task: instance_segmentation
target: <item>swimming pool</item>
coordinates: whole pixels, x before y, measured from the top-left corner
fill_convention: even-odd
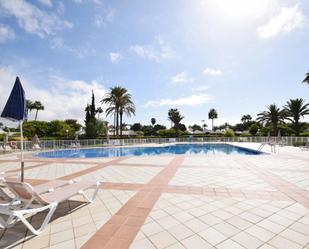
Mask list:
[[[212,154],[235,155],[258,155],[263,153],[258,151],[226,144],[210,144],[174,144],[166,146],[154,147],[112,147],[98,148],[76,149],[69,149],[52,151],[42,152],[33,155],[37,157],[50,158],[85,158],[108,157],[133,156],[159,155],[180,154],[193,155],[191,154],[202,155]]]

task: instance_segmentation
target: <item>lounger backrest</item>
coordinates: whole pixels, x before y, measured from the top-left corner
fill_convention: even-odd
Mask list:
[[[17,196],[21,199],[25,200],[29,200],[33,199],[33,190],[31,186],[29,184],[21,182],[7,181],[6,182],[6,183],[9,189]]]
[[[0,199],[4,201],[11,201],[12,199],[5,191],[3,188],[3,186],[0,186]]]
[[[31,185],[27,183],[23,182],[10,181],[6,181],[6,184],[12,193],[14,193],[21,201],[25,201],[29,202],[30,201],[34,201],[34,200],[40,203],[44,203],[44,202],[39,195],[39,194],[36,193]]]

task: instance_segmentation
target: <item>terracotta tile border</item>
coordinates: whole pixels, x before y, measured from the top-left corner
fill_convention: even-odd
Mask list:
[[[101,163],[99,162],[82,161],[70,161],[67,160],[63,161],[60,162],[58,161],[52,163],[70,164],[75,164],[73,165],[77,164],[75,165],[82,164],[88,164],[92,165],[90,164],[95,165]]]
[[[107,182],[103,182],[100,188],[105,189],[118,190],[122,190],[137,191],[143,188],[144,186],[144,184],[130,183],[117,183]]]
[[[8,159],[4,160],[0,159],[0,163],[4,163],[13,162],[17,162],[21,160],[17,159]]]
[[[166,167],[166,165],[161,165],[157,164],[159,165],[151,164],[142,164],[126,163],[118,163],[117,166],[121,166],[134,167],[160,167],[158,168]]]
[[[137,193],[123,205],[117,213],[106,223],[86,242],[82,248],[86,249],[93,248],[111,248],[115,249],[128,248],[132,242],[154,206],[160,197],[162,193],[169,193],[208,196],[214,198],[234,198],[253,199],[270,200],[289,201],[298,202],[309,210],[309,191],[281,178],[268,170],[277,171],[281,169],[272,168],[267,169],[259,167],[253,162],[244,158],[240,167],[224,167],[181,165],[186,157],[177,155],[173,159],[168,165],[144,164],[125,163],[124,161],[129,157],[120,157],[107,162],[74,161],[69,159],[41,160],[25,160],[28,162],[36,162],[40,164],[29,166],[25,170],[41,167],[52,163],[75,164],[93,164],[94,166],[57,179],[70,180],[112,165],[118,166],[141,167],[157,167],[163,169],[146,184],[130,183],[122,183],[104,182],[101,187],[102,189],[125,190],[137,191]],[[230,170],[236,169],[248,171],[262,179],[277,190],[276,191],[235,189],[222,187],[214,188],[206,186],[189,186],[167,185],[174,175],[179,167],[184,168],[196,168],[213,169],[211,168]],[[40,179],[26,179],[26,182],[35,185],[49,181]],[[282,169],[284,171],[294,171],[308,173],[309,169],[294,170],[288,169]],[[19,161],[17,160],[0,160],[0,163]],[[19,172],[19,169],[15,169],[8,172]],[[239,160],[238,158],[233,160]]]
[[[96,248],[113,249],[124,249],[129,248],[135,237],[148,216],[151,210],[159,198],[163,190],[168,184],[171,179],[174,175],[184,159],[183,157],[175,157],[170,163],[147,184],[134,195],[125,205],[121,207],[119,211],[92,236],[82,247],[84,249]]]

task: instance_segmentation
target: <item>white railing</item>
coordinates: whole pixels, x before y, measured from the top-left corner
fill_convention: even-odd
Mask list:
[[[68,148],[93,147],[112,146],[134,145],[149,144],[175,143],[176,142],[251,142],[260,143],[267,142],[269,138],[267,137],[218,137],[191,137],[169,138],[140,138],[118,139],[98,139],[72,140],[44,140],[40,141],[39,145],[41,150],[59,149]],[[278,137],[271,137],[272,141],[280,142],[288,145],[293,145],[296,143],[309,143],[309,137],[281,137],[280,141]],[[33,150],[33,143],[30,141],[24,141],[24,150]],[[16,140],[15,144],[17,149],[20,149],[20,142]],[[0,142],[0,147],[3,147],[3,142]]]

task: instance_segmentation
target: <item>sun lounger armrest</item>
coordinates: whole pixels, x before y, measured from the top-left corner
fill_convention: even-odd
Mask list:
[[[55,203],[49,203],[51,204],[40,207],[30,209],[20,210],[16,210],[16,211],[14,210],[13,212],[11,211],[15,216],[23,215],[31,213],[40,212],[44,211],[53,207],[57,207],[58,203],[54,202]]]

